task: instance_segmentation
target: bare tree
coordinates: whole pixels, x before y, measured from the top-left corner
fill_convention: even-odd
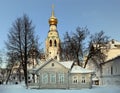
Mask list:
[[[75,32],[70,35],[69,34],[67,31],[64,37],[64,40],[62,44],[62,59],[71,60],[75,60],[78,64],[79,66],[80,64],[81,58],[83,58],[83,50],[84,46],[83,42],[89,33],[88,29],[85,27],[83,28],[77,27],[76,32]]]
[[[70,51],[71,53],[71,47],[70,49],[71,42],[71,38],[68,32],[66,32],[66,34],[64,36],[64,40],[61,44],[61,60],[67,60],[65,61],[70,60],[72,59],[71,55]]]
[[[29,52],[32,48],[36,38],[35,39],[34,30],[34,25],[33,27],[32,22],[27,15],[22,16],[24,17],[19,18],[18,17],[14,23],[13,23],[9,33],[8,36],[8,42],[7,40],[6,44],[8,51],[8,53],[11,53],[11,51],[15,53],[16,53],[16,59],[17,57],[16,61],[20,62],[20,66],[21,65],[24,72],[25,82],[26,86],[28,86],[28,82],[27,71],[27,66],[28,62]]]
[[[7,72],[6,75],[7,73],[6,78],[6,84],[7,84],[10,78],[11,72],[12,74],[12,70],[14,66],[14,65],[16,62],[17,58],[16,53],[15,53],[12,51],[7,53],[8,59],[8,63],[6,68]]]
[[[99,68],[100,68],[100,64],[105,61],[106,56],[105,53],[107,50],[107,46],[108,40],[109,38],[105,35],[103,31],[100,31],[100,32],[93,35],[91,35],[88,49],[87,50],[87,58],[85,62],[84,67],[85,68],[88,62],[88,61],[92,62]]]
[[[81,61],[83,57],[84,47],[84,43],[83,43],[89,33],[88,29],[86,28],[88,27],[81,28],[79,27],[77,28],[75,33],[73,33],[72,41],[73,43],[72,42],[74,53],[75,58],[78,63],[78,65],[80,65],[80,61]]]

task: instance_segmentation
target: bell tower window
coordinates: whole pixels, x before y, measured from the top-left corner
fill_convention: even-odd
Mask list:
[[[50,48],[52,45],[52,40],[50,40],[50,43],[49,41],[50,44]]]
[[[54,40],[54,46],[57,47],[57,42],[58,41]]]

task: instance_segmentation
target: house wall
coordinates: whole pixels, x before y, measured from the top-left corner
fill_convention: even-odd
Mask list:
[[[45,65],[38,70],[37,70],[36,74],[37,78],[36,77],[37,82],[33,83],[33,82],[29,84],[29,87],[32,88],[48,89],[67,89],[71,88],[70,89],[74,88],[76,89],[87,88],[91,88],[92,86],[92,82],[91,75],[90,73],[78,74],[70,73],[70,69],[69,69],[65,67],[59,63],[53,60],[53,61],[50,62],[45,64]],[[74,79],[74,76],[78,77],[77,78],[77,82],[76,84],[76,79]]]
[[[79,74],[78,72],[77,74],[71,73],[69,77],[70,77],[69,80],[69,88],[74,88],[72,89],[76,88],[74,89],[78,88],[76,89],[87,88],[92,88],[92,83],[91,74],[89,73],[84,74],[86,73],[81,74],[83,73]],[[77,77],[76,79],[75,81],[75,77]]]
[[[114,85],[120,85],[120,57],[119,57],[117,58],[116,58],[102,65],[102,71],[101,84],[106,85],[111,85],[109,84]]]
[[[65,68],[56,62],[51,62],[45,66],[38,72],[39,76],[39,88],[68,88],[68,70],[69,69]],[[59,75],[62,74],[64,79],[63,80],[62,84],[59,79]],[[48,79],[47,80],[46,82],[43,82],[44,77],[42,76],[45,74],[46,74]],[[55,77],[55,82],[53,82],[55,83],[51,82],[51,75],[54,75]],[[54,67],[53,65],[54,63]]]

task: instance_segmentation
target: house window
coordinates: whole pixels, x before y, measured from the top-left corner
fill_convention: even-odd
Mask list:
[[[42,75],[42,84],[47,84],[48,82],[48,75],[49,74],[45,73],[43,74]]]
[[[56,74],[52,73],[51,75],[50,73],[50,83],[56,83]]]
[[[62,84],[64,83],[64,73],[59,73],[58,76],[58,82]]]
[[[116,72],[117,74],[117,66],[115,66]]]
[[[82,81],[81,81],[84,85],[85,81],[85,78],[86,77],[82,76]]]
[[[111,67],[111,76],[113,73],[113,67]]]
[[[50,40],[50,43],[49,41],[50,44],[50,48],[52,45],[52,40]]]
[[[73,84],[77,84],[78,82],[78,76],[73,76],[72,78],[72,82]]]
[[[107,68],[108,74],[110,74],[110,68]]]

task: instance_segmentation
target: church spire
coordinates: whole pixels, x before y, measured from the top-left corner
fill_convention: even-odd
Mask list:
[[[57,25],[58,21],[54,14],[54,5],[52,5],[52,14],[49,20],[49,24],[52,25]]]
[[[50,17],[55,17],[54,14],[54,5],[52,5],[52,16]]]

